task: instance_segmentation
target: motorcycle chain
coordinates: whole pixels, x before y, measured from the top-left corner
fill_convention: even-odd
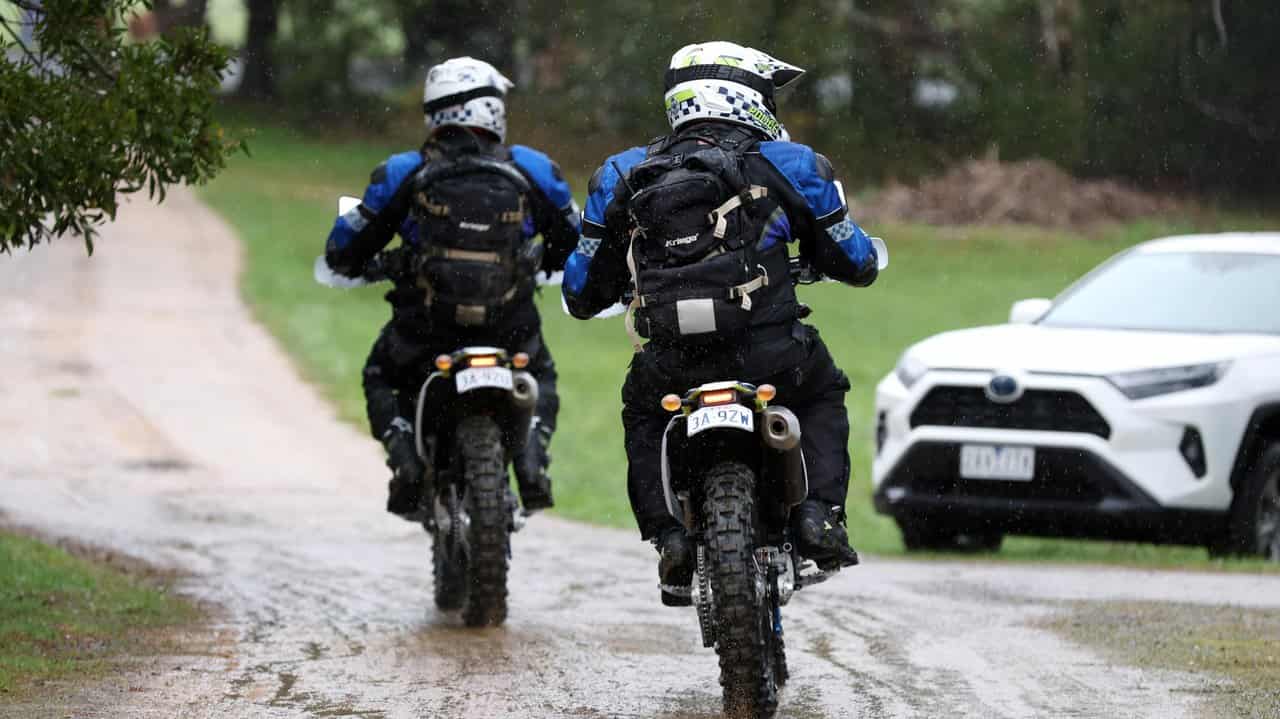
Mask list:
[[[698,587],[698,600],[696,604],[696,608],[704,647],[714,647],[718,639],[718,630],[714,616],[712,590],[709,575],[706,564],[706,551],[704,545],[698,544],[696,552],[696,568]]]

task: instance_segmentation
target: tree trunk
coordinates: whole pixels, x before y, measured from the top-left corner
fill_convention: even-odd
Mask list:
[[[172,0],[154,0],[153,11],[156,17],[156,30],[163,35],[168,35],[173,31],[180,28],[201,27],[205,24],[207,5],[207,0],[188,0],[176,2]]]
[[[413,77],[421,76],[431,62],[430,49],[432,10],[430,0],[417,0],[397,3],[397,8],[404,41],[403,61],[405,66],[406,75]]]
[[[273,99],[276,95],[275,70],[273,47],[278,28],[279,0],[247,0],[248,16],[247,36],[242,58],[244,66],[242,82],[238,93],[245,98],[261,100]]]

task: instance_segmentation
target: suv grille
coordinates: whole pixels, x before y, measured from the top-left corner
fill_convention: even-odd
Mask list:
[[[1027,390],[1021,398],[1011,404],[997,404],[987,399],[983,387],[938,386],[930,390],[911,413],[910,422],[912,428],[924,425],[1010,429],[1086,433],[1109,439],[1111,427],[1085,398],[1075,392],[1048,390]]]
[[[1033,481],[965,480],[958,477],[960,444],[920,443],[910,455],[910,463],[903,463],[904,473],[913,492],[940,497],[984,498],[1004,500],[1066,502],[1094,506],[1108,496],[1127,497],[1123,491],[1111,485],[1105,469],[1089,454],[1080,450],[1037,448]]]

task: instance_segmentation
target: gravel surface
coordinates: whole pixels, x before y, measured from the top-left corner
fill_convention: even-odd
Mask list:
[[[157,659],[132,675],[100,685],[64,688],[32,706],[0,706],[0,716],[151,717],[717,717],[720,701],[715,655],[701,647],[692,610],[663,609],[657,598],[654,553],[631,533],[536,516],[514,540],[510,620],[500,629],[472,631],[430,605],[429,542],[421,530],[383,513],[385,471],[377,444],[340,421],[241,303],[235,286],[242,254],[230,230],[186,191],[174,191],[163,208],[132,202],[103,234],[91,259],[74,240],[0,258],[0,510],[22,523],[184,570],[181,590],[222,607],[218,623],[194,656]],[[865,565],[798,595],[784,613],[793,679],[783,693],[780,717],[1197,717],[1207,676],[1115,665],[1044,627],[1064,599],[1166,601],[1275,607],[1280,603],[1280,577],[960,563],[869,560]]]

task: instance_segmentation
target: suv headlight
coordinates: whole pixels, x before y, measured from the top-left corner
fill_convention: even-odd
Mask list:
[[[1134,400],[1212,385],[1224,375],[1230,366],[1230,362],[1214,363],[1128,372],[1110,375],[1105,378],[1129,398]]]
[[[921,361],[912,357],[908,354],[904,353],[899,360],[894,371],[896,376],[905,387],[909,389],[929,370],[928,366]]]

